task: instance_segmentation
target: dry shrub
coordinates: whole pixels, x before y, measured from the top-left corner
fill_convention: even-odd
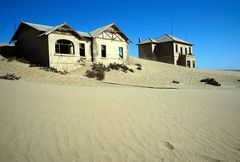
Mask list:
[[[212,85],[217,86],[221,86],[221,84],[217,82],[214,78],[208,78],[200,80],[200,82],[206,82],[204,83]]]
[[[18,80],[22,77],[15,75],[17,74],[11,73],[13,74],[8,73],[2,76],[0,76],[0,79],[13,80]]]

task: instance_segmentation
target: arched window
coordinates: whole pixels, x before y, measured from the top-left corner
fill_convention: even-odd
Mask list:
[[[55,53],[64,54],[74,54],[74,46],[72,42],[68,40],[62,39],[58,40],[57,40],[55,44]]]
[[[189,67],[190,69],[191,65],[191,63],[188,59],[187,63],[187,67]]]

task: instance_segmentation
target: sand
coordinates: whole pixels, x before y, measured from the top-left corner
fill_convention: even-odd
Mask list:
[[[10,72],[15,73],[23,77],[18,81],[0,80],[0,161],[6,162],[19,161],[61,161],[65,162],[84,161],[118,161],[128,162],[135,161],[157,162],[165,161],[228,161],[233,162],[240,161],[240,90],[238,81],[240,77],[239,72],[229,72],[196,70],[148,61],[132,59],[142,64],[144,70],[133,73],[111,72],[107,73],[104,82],[86,78],[83,74],[88,66],[74,71],[69,75],[61,75],[33,68],[29,68],[27,64],[20,63],[15,61],[11,62],[4,60],[0,61],[0,75]],[[199,79],[209,76],[213,77],[222,84],[221,88],[200,83]],[[174,79],[180,81],[179,86],[170,82]]]

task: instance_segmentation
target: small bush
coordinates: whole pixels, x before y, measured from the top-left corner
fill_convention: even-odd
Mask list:
[[[99,64],[94,64],[93,63],[92,68],[91,70],[87,70],[86,72],[86,76],[89,78],[95,78],[95,77],[99,80],[103,80],[105,77],[105,71],[108,70],[109,70],[106,66],[101,63],[97,63]]]
[[[138,69],[136,70],[142,70],[141,66],[140,66],[136,68]]]
[[[0,76],[0,79],[13,80],[18,80],[22,77],[15,75],[17,74],[11,73],[13,74],[7,73],[6,75]]]
[[[97,71],[96,76],[98,80],[103,80],[105,77],[105,72],[103,71]]]
[[[141,64],[137,63],[135,65],[139,67],[141,67]]]
[[[129,69],[130,72],[134,73],[134,70],[133,69]]]
[[[179,84],[179,81],[173,80],[172,83]]]
[[[212,85],[217,86],[221,86],[221,84],[217,82],[214,78],[208,78],[200,80],[200,82],[206,82],[204,83]]]

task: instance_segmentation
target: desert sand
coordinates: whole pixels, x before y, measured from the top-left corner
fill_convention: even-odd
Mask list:
[[[41,161],[73,162],[78,161],[85,162],[92,161],[96,162],[103,161],[124,162],[141,161],[152,162],[181,161],[206,161],[213,162],[224,161],[235,162],[240,161],[240,88],[240,72],[235,71],[215,71],[197,70],[133,58],[128,66],[134,69],[135,73],[125,73],[118,71],[107,72],[103,81],[87,78],[84,74],[89,65],[83,67],[72,72],[68,75],[62,75],[46,71],[15,61],[8,62],[5,58],[1,58],[0,65],[0,75],[8,73],[14,73],[22,77],[19,81],[0,80],[0,161],[4,162],[21,161]],[[198,82],[205,77],[213,77],[222,84],[221,88]],[[134,63],[141,63],[143,70],[136,70]],[[171,81],[176,79],[181,84],[175,84]]]

